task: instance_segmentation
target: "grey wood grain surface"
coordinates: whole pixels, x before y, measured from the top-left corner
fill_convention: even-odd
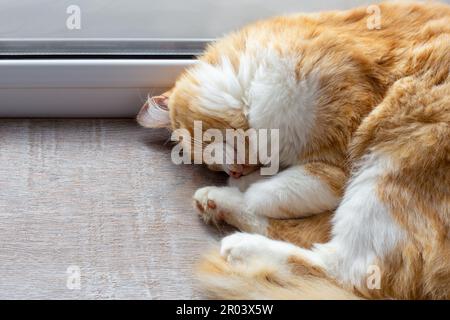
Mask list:
[[[203,224],[192,207],[192,195],[196,188],[212,184],[223,184],[226,178],[200,166],[174,165],[170,159],[171,144],[165,144],[169,137],[167,132],[139,128],[133,120],[0,120],[0,299],[168,299],[203,298],[202,292],[196,286],[193,269],[200,255],[214,245],[221,236],[220,232]],[[77,267],[80,272],[80,288],[66,283],[76,275]]]

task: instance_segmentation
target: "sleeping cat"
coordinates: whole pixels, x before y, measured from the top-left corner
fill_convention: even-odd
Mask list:
[[[313,14],[296,14],[257,22],[210,45],[196,64],[180,76],[172,90],[144,105],[137,119],[145,127],[168,127],[193,132],[194,120],[202,121],[203,129],[278,129],[280,172],[272,176],[261,176],[256,168],[261,164],[210,165],[211,169],[226,170],[232,177],[228,187],[207,187],[199,189],[194,196],[196,206],[206,221],[223,222],[233,225],[242,231],[222,239],[220,252],[206,256],[200,267],[200,277],[209,293],[221,298],[339,298],[450,299],[450,6],[437,3],[391,2],[379,4],[379,26],[370,29],[368,8]]]

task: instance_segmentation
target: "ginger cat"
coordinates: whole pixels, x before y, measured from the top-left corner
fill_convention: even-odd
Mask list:
[[[223,169],[237,179],[230,179],[230,187],[203,187],[194,194],[196,206],[205,220],[230,224],[243,231],[222,239],[220,252],[206,256],[200,265],[200,277],[209,293],[221,298],[327,299],[376,298],[420,299],[450,299],[450,6],[438,3],[386,2],[378,5],[380,26],[369,27],[370,14],[365,7],[347,11],[288,15],[254,23],[210,45],[198,63],[182,74],[171,91],[154,99],[141,110],[137,120],[146,127],[167,126],[174,130],[182,128],[192,133],[194,120],[202,121],[203,128],[233,129],[264,128],[279,129],[279,159],[282,170],[275,176],[261,177],[253,165],[211,165],[211,169]]]

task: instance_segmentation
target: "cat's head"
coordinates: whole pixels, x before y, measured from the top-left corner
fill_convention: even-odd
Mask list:
[[[223,171],[235,178],[248,174],[259,166],[248,161],[248,137],[243,140],[246,145],[246,160],[238,160],[236,154],[236,145],[227,142],[226,135],[226,129],[240,129],[244,131],[248,129],[248,123],[245,111],[245,102],[241,100],[239,88],[232,89],[233,83],[227,83],[221,74],[215,74],[215,67],[201,61],[197,66],[185,72],[178,80],[172,89],[160,95],[149,98],[140,111],[137,117],[138,124],[148,128],[167,128],[174,132],[182,132],[189,133],[189,139],[184,136],[179,142],[183,146],[183,152],[190,150],[190,158],[195,161],[196,153],[202,152],[202,156],[197,157],[213,171]],[[219,163],[204,158],[204,149],[213,145],[235,160],[233,164],[228,161]],[[218,139],[217,134],[209,140],[198,134],[200,130],[204,134],[211,131],[222,132],[222,139]],[[227,88],[220,88],[227,85]]]

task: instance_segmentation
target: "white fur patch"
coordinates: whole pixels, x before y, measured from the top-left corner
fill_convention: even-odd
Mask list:
[[[298,79],[295,70],[300,57],[294,54],[282,54],[272,48],[262,48],[248,43],[247,51],[242,54],[237,71],[227,57],[222,57],[221,62],[215,66],[201,61],[191,72],[198,81],[199,90],[198,105],[212,115],[218,115],[231,110],[242,110],[248,118],[250,127],[257,129],[278,129],[280,133],[280,163],[283,167],[298,163],[298,156],[307,142],[309,133],[314,125],[315,115],[315,101],[319,88],[318,73],[313,73]]]
[[[319,254],[324,261],[327,269],[330,273],[342,282],[357,285],[364,285],[363,281],[365,280],[371,267],[379,259],[381,260],[389,254],[405,239],[405,233],[393,219],[387,208],[378,198],[376,189],[378,180],[382,175],[393,169],[393,164],[387,157],[372,155],[367,157],[347,188],[343,199],[335,214],[333,224],[333,237],[329,243],[316,246],[315,252]]]
[[[311,264],[319,267],[323,267],[322,262],[314,252],[299,247],[293,244],[283,241],[273,240],[261,235],[245,233],[236,233],[222,239],[220,253],[229,263],[235,264],[237,263],[251,265],[256,262],[260,265],[268,266],[272,266],[279,270],[284,267],[289,267],[287,263],[289,258],[296,257],[303,259]]]
[[[312,74],[300,79],[296,78],[295,68],[298,62],[298,56],[280,56],[273,50],[267,50],[263,62],[257,69],[249,90],[248,98],[250,109],[248,120],[252,128],[279,129],[280,163],[284,167],[297,164],[299,155],[308,141],[309,133],[314,125],[315,117],[315,98],[319,88],[317,74]]]
[[[293,166],[272,177],[255,183],[250,186],[245,194],[246,203],[252,210],[260,215],[276,218],[285,218],[304,217],[313,214],[335,209],[339,203],[340,197],[334,194],[328,185],[316,177],[311,175],[301,166]],[[280,208],[284,208],[283,212]],[[296,214],[295,216],[289,215]]]
[[[229,263],[248,263],[256,261],[271,265],[275,265],[280,268],[285,264],[290,256],[297,254],[298,248],[290,243],[273,240],[263,236],[255,234],[241,233],[236,233],[222,239],[220,253]]]
[[[201,107],[210,112],[215,113],[219,113],[227,110],[228,109],[242,109],[245,104],[245,96],[244,92],[245,88],[245,83],[241,83],[240,75],[234,69],[228,58],[223,57],[220,64],[216,65],[212,65],[202,61],[201,60],[198,64],[191,72],[198,82],[199,84],[199,95],[198,100]]]

